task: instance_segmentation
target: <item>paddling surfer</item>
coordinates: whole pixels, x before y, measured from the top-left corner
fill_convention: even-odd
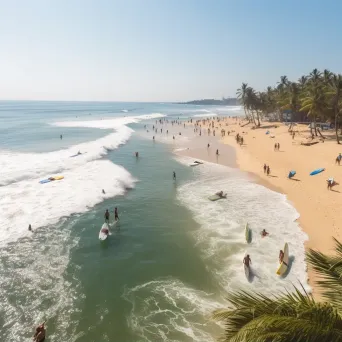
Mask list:
[[[105,221],[108,225],[109,223],[110,214],[107,208],[104,215],[105,219]]]
[[[247,266],[245,267],[248,267],[249,268],[251,263],[252,263],[251,259],[248,253],[244,258],[243,260],[243,264]]]

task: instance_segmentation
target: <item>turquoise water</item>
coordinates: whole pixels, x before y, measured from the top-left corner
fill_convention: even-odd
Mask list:
[[[303,242],[305,237],[294,221],[298,214],[286,201],[285,197],[250,182],[239,171],[208,163],[196,168],[188,167],[191,159],[175,155],[174,151],[190,147],[194,135],[192,130],[164,123],[164,132],[156,134],[151,132],[151,126],[164,115],[167,120],[198,118],[202,115],[236,115],[241,113],[238,108],[187,106],[167,104],[19,102],[0,102],[1,175],[0,183],[0,300],[2,304],[0,311],[0,341],[30,341],[36,324],[47,319],[47,341],[118,341],[214,341],[223,330],[209,318],[215,308],[226,305],[224,297],[227,290],[240,288],[273,289],[290,288],[297,279],[306,282]],[[243,228],[247,217],[252,227],[263,227],[272,232],[268,241],[257,240],[249,247],[259,275],[252,285],[245,279],[241,263],[246,247],[243,237]],[[290,276],[283,280],[276,278],[273,263],[277,259],[278,245],[285,241],[293,241],[290,247],[296,257]],[[111,228],[112,234],[105,242],[100,243],[98,235],[106,208],[113,212],[115,205],[119,210],[120,222]],[[208,204],[207,197],[217,189],[228,190],[228,201]],[[65,175],[63,180],[39,185],[39,180],[55,174]],[[181,130],[182,134],[174,142],[171,136]],[[26,229],[30,222],[33,228],[33,234]],[[83,152],[81,156],[70,158],[78,151]],[[177,181],[172,180],[173,170],[177,175]],[[137,150],[140,154],[138,159],[133,155]],[[167,127],[171,131],[168,137],[165,132]]]

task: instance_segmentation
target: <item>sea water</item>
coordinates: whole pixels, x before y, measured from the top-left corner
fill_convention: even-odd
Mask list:
[[[1,168],[0,187],[0,341],[30,341],[36,324],[47,319],[48,341],[123,341],[215,341],[223,329],[209,318],[214,309],[226,306],[226,291],[242,289],[257,290],[268,294],[281,292],[300,282],[307,288],[303,241],[307,238],[295,221],[298,214],[285,197],[252,182],[238,170],[209,163],[190,169],[191,158],[176,156],[173,151],[187,149],[193,135],[186,129],[174,141],[171,135],[182,129],[155,123],[160,119],[170,120],[220,115],[242,115],[241,108],[138,103],[0,102],[0,164]],[[111,227],[112,234],[103,244],[98,241],[98,233],[104,220],[104,211],[108,208],[113,216],[113,208],[118,206],[120,221]],[[289,241],[291,261],[290,272],[283,278],[276,277],[278,251]],[[252,256],[253,281],[246,280],[241,261],[246,252]],[[227,200],[211,202],[206,199],[218,189],[228,192]],[[252,243],[247,245],[244,239],[244,226],[248,221],[253,232]],[[62,174],[63,180],[40,184],[39,180]],[[259,233],[264,227],[271,235],[263,240]],[[152,133],[152,125],[164,128],[162,133]],[[178,176],[175,182],[171,177],[174,170]],[[171,131],[168,137],[165,132],[166,126]],[[31,223],[34,233],[27,231]],[[79,150],[81,155],[72,158]]]

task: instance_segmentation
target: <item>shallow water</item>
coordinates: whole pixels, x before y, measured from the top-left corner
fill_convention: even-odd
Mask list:
[[[47,319],[48,341],[214,341],[223,330],[208,318],[214,309],[225,305],[225,291],[231,289],[256,289],[269,293],[287,288],[299,280],[306,286],[303,241],[307,238],[294,221],[299,216],[283,196],[250,182],[245,175],[234,169],[208,163],[195,168],[188,167],[192,159],[175,155],[171,152],[189,147],[194,136],[187,130],[174,141],[158,132],[155,143],[144,130],[144,125],[152,126],[163,114],[169,120],[211,113],[215,114],[240,113],[237,109],[163,104],[49,103],[6,102],[0,104],[0,116],[7,122],[0,134],[1,148],[0,211],[2,219],[0,225],[0,326],[0,340],[30,341],[36,323]],[[285,279],[276,278],[277,254],[285,241],[289,241],[293,263],[290,272]],[[120,222],[111,228],[113,234],[103,243],[99,242],[98,235],[105,209],[112,211],[116,205],[119,210]],[[246,251],[251,254],[255,276],[251,284],[245,279],[241,261]],[[217,188],[228,192],[228,200],[213,202],[206,200]],[[253,231],[252,244],[245,244],[243,230],[247,220]],[[65,179],[40,185],[38,180],[60,173]],[[271,233],[268,239],[261,239],[258,233],[264,227]],[[34,234],[27,231],[28,222],[32,224]],[[172,171],[177,173],[177,181],[172,180]],[[70,158],[80,150],[83,155]],[[137,150],[141,154],[138,159],[133,155]]]

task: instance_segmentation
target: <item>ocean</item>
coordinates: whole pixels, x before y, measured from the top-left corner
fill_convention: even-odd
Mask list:
[[[241,108],[154,103],[47,102],[1,101],[0,106],[0,311],[0,341],[31,341],[35,325],[47,320],[47,341],[79,342],[196,341],[206,342],[215,341],[224,329],[209,318],[213,310],[227,306],[226,293],[232,290],[255,290],[270,294],[289,290],[300,282],[308,289],[304,250],[305,235],[297,224],[298,213],[284,196],[252,182],[249,176],[234,168],[211,163],[191,168],[192,159],[176,152],[192,147],[194,133],[191,127],[170,123],[174,120],[185,121],[220,115],[243,115]],[[112,217],[114,207],[118,207],[120,221],[111,227],[112,235],[104,242],[98,241],[98,233],[104,221],[104,210],[109,209]],[[279,250],[289,241],[291,266],[289,273],[281,279],[275,274]],[[252,256],[253,278],[247,281],[241,264],[246,252]],[[228,193],[227,200],[211,202],[206,199],[219,188]],[[244,228],[248,221],[254,234],[250,245],[244,241]],[[44,184],[38,181],[61,174],[65,179]],[[258,233],[265,228],[271,235],[263,240]],[[177,176],[176,182],[171,178],[174,170]],[[32,225],[33,233],[28,231],[28,224]],[[159,129],[153,133],[153,125]]]

